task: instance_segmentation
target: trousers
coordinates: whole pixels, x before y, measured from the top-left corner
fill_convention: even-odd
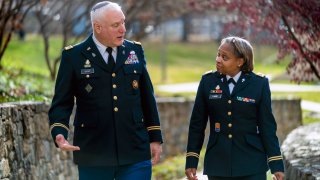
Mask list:
[[[137,163],[128,165],[116,166],[82,166],[78,165],[79,179],[80,180],[149,180],[151,179],[152,171],[152,167],[151,160],[146,160],[148,161],[144,161]]]

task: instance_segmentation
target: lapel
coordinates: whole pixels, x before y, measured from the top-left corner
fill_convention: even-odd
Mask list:
[[[84,47],[82,51],[82,54],[93,63],[97,65],[101,68],[106,71],[112,72],[112,71],[106,63],[98,50],[94,42],[93,43],[92,35],[88,37],[88,38],[84,43]]]
[[[230,95],[229,88],[227,83],[226,76],[221,73],[220,74],[217,70],[216,73],[216,82],[220,87],[222,91],[222,93],[229,97]]]
[[[240,77],[237,83],[236,82],[236,86],[233,89],[232,93],[230,94],[232,95],[236,94],[238,92],[248,85],[249,81],[250,83],[251,74],[249,73],[244,73],[242,72]]]
[[[124,66],[125,61],[127,58],[129,54],[129,50],[127,49],[126,49],[125,43],[124,45],[125,41],[124,41],[123,45],[119,46],[118,45],[117,51],[116,64],[114,68],[114,72],[116,72],[123,64]]]

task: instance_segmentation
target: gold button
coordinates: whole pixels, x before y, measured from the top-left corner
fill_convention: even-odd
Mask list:
[[[228,126],[230,129],[232,127],[232,123],[229,123]]]
[[[118,87],[117,86],[116,84],[112,84],[114,85],[112,86],[114,89]]]
[[[118,112],[118,108],[116,106],[114,109],[115,112]]]
[[[117,96],[113,96],[113,99],[116,100],[117,100]]]
[[[230,110],[228,113],[229,116],[232,114]]]
[[[135,71],[134,69],[134,73],[137,73],[136,69]]]
[[[86,78],[89,78],[90,76],[91,75],[86,75]]]
[[[84,127],[84,124],[81,124],[81,127]]]
[[[112,73],[112,77],[115,77],[116,75],[116,73]]]
[[[232,134],[229,134],[228,137],[229,138],[231,139],[232,138]]]
[[[230,100],[228,100],[228,102],[230,105],[232,101]]]

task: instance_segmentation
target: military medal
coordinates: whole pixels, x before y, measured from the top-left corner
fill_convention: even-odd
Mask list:
[[[138,89],[139,85],[137,80],[133,80],[132,82],[132,86],[134,89]]]
[[[215,88],[215,90],[211,90],[210,93],[220,93],[218,94],[222,93],[222,90],[221,90],[219,85],[218,84]]]
[[[215,123],[215,132],[220,132],[220,123]]]
[[[91,67],[91,64],[89,60],[87,59],[85,63],[84,67],[87,68]]]
[[[135,52],[136,51],[131,50],[133,51],[130,51],[130,53],[126,61],[125,60],[125,64],[138,64],[139,62],[138,58]]]

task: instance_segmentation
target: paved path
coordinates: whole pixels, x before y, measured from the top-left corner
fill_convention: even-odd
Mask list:
[[[270,83],[270,88],[272,92],[319,92],[319,96],[320,94],[320,85],[304,85],[284,84],[274,84]],[[194,82],[190,83],[171,84],[167,85],[159,85],[157,86],[158,90],[165,92],[177,93],[182,92],[196,92],[198,87],[199,82]],[[308,101],[302,100],[301,105],[302,109],[320,113],[320,103],[312,102],[313,101]]]

